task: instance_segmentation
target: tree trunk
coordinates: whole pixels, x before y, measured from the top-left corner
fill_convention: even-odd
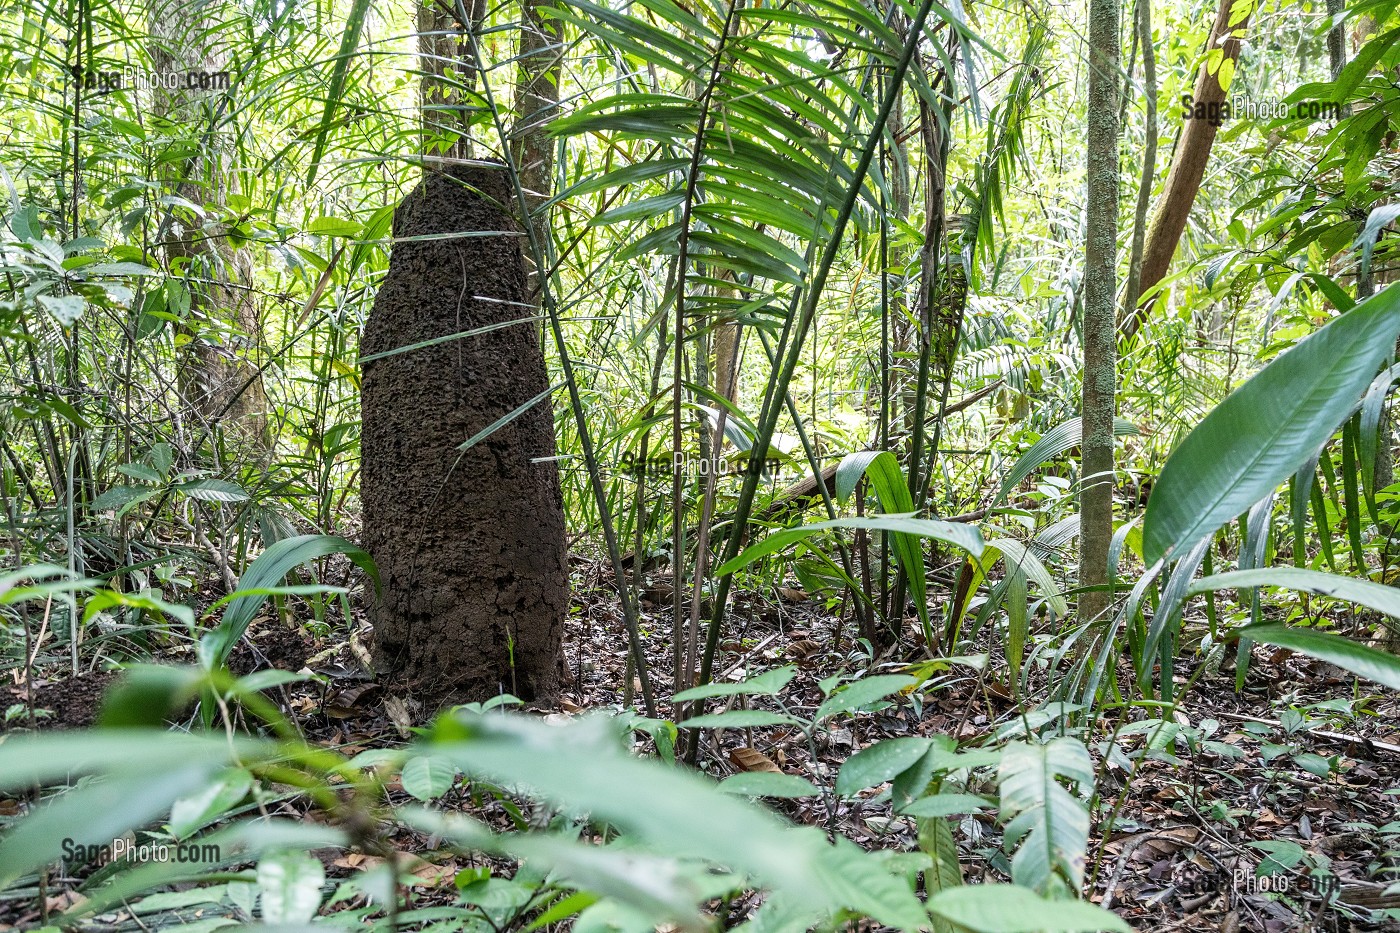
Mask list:
[[[269,446],[266,393],[257,363],[262,349],[262,327],[254,294],[252,262],[246,251],[233,249],[224,231],[212,223],[193,228],[194,219],[169,217],[162,222],[162,245],[171,273],[181,278],[189,291],[191,319],[200,323],[191,328],[186,358],[180,362],[178,384],[193,413],[207,425],[223,424],[261,448]],[[175,124],[190,127],[201,155],[170,165],[164,180],[175,196],[220,211],[232,186],[226,160],[211,157],[221,138],[209,125],[218,118],[218,90],[168,88],[158,82],[153,92],[153,112]],[[151,7],[152,63],[158,73],[226,72],[227,58],[208,36],[209,9],[195,5],[159,0]]]
[[[478,34],[487,8],[482,0],[469,0],[463,5],[472,22],[461,23],[457,14],[457,5],[449,0],[419,0],[416,14],[421,77],[419,102],[422,131],[421,149],[425,156],[437,156],[451,160],[471,158],[470,113],[474,106],[477,65],[472,43]]]
[[[1219,80],[1221,68],[1233,71],[1241,49],[1239,37],[1245,29],[1253,6],[1247,3],[1233,10],[1239,0],[1221,0],[1207,49],[1222,49],[1223,59],[1213,71],[1207,62],[1201,67],[1194,90],[1193,105],[1217,112],[1216,117],[1184,119],[1165,186],[1148,232],[1142,261],[1139,295],[1148,292],[1165,277],[1188,220],[1196,196],[1199,191],[1221,121],[1217,111],[1228,93]],[[1123,320],[1123,336],[1130,340],[1148,318],[1156,299],[1152,296],[1140,302]],[[1233,23],[1234,16],[1242,17]]]
[[[527,700],[546,701],[557,693],[563,623],[568,604],[565,528],[545,365],[535,326],[519,324],[365,362],[363,379],[362,488],[365,545],[379,567],[383,588],[373,608],[376,665],[403,678],[413,695],[431,708],[508,692]],[[397,208],[390,268],[366,324],[361,350],[365,357],[515,319],[527,298],[526,273],[514,224],[500,206],[513,202],[507,174],[493,168],[453,166],[448,174],[430,174]],[[499,230],[502,235],[412,239]],[[464,451],[461,445],[489,431]]]
[[[1156,170],[1157,140],[1158,136],[1156,71],[1150,12],[1151,0],[1137,0],[1135,30],[1143,52],[1144,93],[1146,113],[1145,141],[1142,167],[1133,225],[1127,283],[1125,289],[1124,314],[1132,314],[1137,307],[1141,291],[1141,275],[1147,216]]]
[[[1112,533],[1116,369],[1115,286],[1119,183],[1118,69],[1119,65],[1119,0],[1089,0],[1089,44],[1087,172],[1083,330],[1084,356],[1082,421],[1080,513],[1081,517],[1079,585],[1085,587],[1107,583],[1107,555]],[[1100,590],[1081,594],[1078,605],[1081,618],[1088,620],[1103,614],[1109,606],[1108,594]]]

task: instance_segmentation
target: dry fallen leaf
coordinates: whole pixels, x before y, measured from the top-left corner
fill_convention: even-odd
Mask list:
[[[750,747],[739,747],[730,752],[729,757],[734,766],[742,771],[753,772],[766,772],[781,773],[780,769],[776,763],[764,754]]]
[[[383,700],[383,706],[386,714],[402,737],[408,739],[411,735],[412,718],[406,703],[400,698],[392,696],[386,696]]]

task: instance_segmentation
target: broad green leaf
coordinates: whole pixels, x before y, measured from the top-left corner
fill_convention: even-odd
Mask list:
[[[1180,554],[1253,505],[1283,482],[1334,433],[1340,423],[1349,415],[1391,353],[1400,330],[1400,285],[1393,286],[1336,318],[1267,365],[1217,406],[1173,451],[1154,486],[1144,521],[1144,558],[1149,566],[1170,554]]]
[[[722,792],[743,796],[755,797],[798,798],[818,796],[821,791],[810,782],[798,776],[769,772],[745,772],[730,776],[720,783],[719,788]]]
[[[960,793],[940,793],[919,799],[899,810],[902,815],[921,817],[942,817],[972,813],[993,806],[988,801],[975,795]]]
[[[844,504],[854,490],[862,476],[868,476],[871,486],[882,503],[884,511],[894,513],[905,513],[913,511],[914,507],[902,472],[894,455],[887,451],[862,451],[845,456],[838,466],[835,476],[835,489],[838,502]]]
[[[994,505],[1003,502],[1012,490],[1043,464],[1063,455],[1081,443],[1082,431],[1082,419],[1075,417],[1058,425],[1045,433],[1040,439],[1020,457],[1004,479],[994,500]],[[1114,427],[1115,437],[1138,434],[1136,426],[1122,418],[1115,418]]]
[[[155,771],[144,762],[53,798],[21,821],[0,840],[0,886],[62,858],[64,839],[80,845],[106,845],[131,830],[140,828],[168,811],[173,802],[204,787],[217,769],[214,762],[189,761],[163,771]],[[119,752],[124,759],[130,752]]]
[[[324,867],[319,860],[304,852],[286,851],[265,857],[258,863],[257,880],[260,893],[260,914],[264,922],[274,924],[304,924],[309,922],[319,909],[322,897],[321,887],[325,880]]]
[[[152,484],[162,483],[163,476],[155,469],[147,464],[139,463],[120,464],[117,468],[118,472],[145,483]]]
[[[322,535],[304,535],[279,540],[266,549],[248,568],[240,580],[240,588],[258,589],[278,586],[292,570],[315,559],[337,553],[344,554],[370,576],[375,586],[379,584],[378,575],[370,556],[356,545],[339,537]],[[221,666],[266,599],[266,595],[241,595],[229,603],[219,626],[204,636],[199,647],[200,661],[210,668]]]
[[[204,736],[154,729],[100,729],[95,731],[8,736],[0,745],[0,789],[14,790],[33,785],[47,785],[78,775],[99,773],[110,770],[124,762],[138,762],[150,772],[172,770],[183,764],[208,763],[214,771],[236,760],[254,761],[271,753],[272,746],[252,738],[214,735]]]
[[[225,502],[245,501],[251,497],[240,485],[223,480],[209,478],[194,480],[178,484],[174,488],[178,491],[192,498],[204,501]]]
[[[169,826],[171,834],[181,840],[189,838],[192,834],[240,803],[252,788],[253,776],[244,768],[232,768],[217,776],[197,792],[176,801],[172,806]]]
[[[1097,906],[1074,900],[1048,900],[1020,885],[998,884],[980,884],[948,888],[930,897],[928,907],[930,913],[976,933],[1092,933],[1097,930],[1131,933],[1132,928],[1116,915]]]
[[[98,888],[88,883],[83,890],[87,898],[64,913],[64,919],[74,919],[104,912],[131,902],[143,892],[177,883],[198,882],[212,869],[253,861],[265,853],[296,849],[304,852],[320,848],[349,846],[350,842],[344,831],[322,825],[273,818],[269,820],[237,821],[218,831],[196,837],[195,861],[148,862],[122,871]],[[204,855],[218,852],[218,859],[208,860]]]
[[[1242,589],[1264,586],[1282,587],[1360,604],[1394,618],[1400,618],[1400,590],[1388,585],[1298,567],[1270,567],[1247,570],[1230,571],[1205,577],[1193,583],[1188,590],[1189,595],[1225,589]]]
[[[963,884],[962,868],[959,861],[957,846],[948,820],[939,818],[917,820],[917,839],[919,848],[931,858],[932,864],[924,873],[926,893],[930,896]],[[933,923],[933,933],[954,933],[954,927],[946,920],[934,914]]]
[[[863,476],[867,476],[885,514],[913,514],[914,506],[908,485],[894,455],[887,451],[862,451],[845,456],[838,467],[835,479],[837,499],[844,503]],[[926,572],[921,543],[917,536],[897,531],[891,538],[896,559],[905,574],[918,615],[926,631],[930,631],[927,605]]]
[[[675,857],[703,859],[748,874],[762,885],[781,890],[827,913],[850,907],[900,925],[918,926],[919,904],[907,887],[879,897],[880,904],[844,885],[833,886],[832,880],[868,865],[874,872],[882,872],[866,854],[835,851],[819,830],[799,831],[772,815],[720,790],[703,778],[627,755],[618,740],[619,722],[591,717],[560,728],[502,715],[476,716],[457,714],[439,719],[430,752],[450,759],[473,776],[516,787],[537,798],[590,814],[592,818],[612,825],[653,850]]]
[[[878,742],[860,751],[845,761],[840,770],[836,784],[836,793],[848,796],[865,789],[891,780],[897,775],[916,764],[927,752],[933,743],[929,739],[917,737],[899,737]]]
[[[1085,804],[1060,783],[1061,777],[1087,785],[1093,784],[1093,764],[1083,744],[1074,738],[1060,737],[1045,744],[1015,743],[1006,747],[999,767],[1000,806],[1002,818],[1008,821],[1005,828],[1005,844],[1008,851],[1017,846],[1012,862],[1012,872],[1015,883],[1048,894],[1064,886],[1076,892],[1081,885],[1089,828],[1089,815]]]
[[[689,702],[694,700],[736,695],[776,695],[796,676],[796,666],[787,665],[752,677],[738,683],[714,682],[685,690],[678,693],[672,698],[676,702]]]
[[[1278,624],[1246,626],[1236,630],[1241,637],[1246,637],[1256,642],[1283,647],[1330,663],[1392,689],[1400,689],[1400,659],[1392,654],[1362,645],[1342,636]]]
[[[120,510],[132,503],[143,501],[152,497],[158,493],[158,489],[142,486],[119,486],[109,489],[92,500],[89,507],[92,511],[97,512]]]
[[[40,294],[37,298],[38,302],[65,328],[72,326],[82,314],[86,307],[86,300],[80,295],[67,295],[57,296]]]
[[[128,667],[115,685],[108,690],[98,719],[99,725],[108,728],[161,728],[171,719],[186,708],[209,682],[207,674],[202,668],[187,666],[144,665]]]
[[[902,675],[881,675],[866,677],[847,684],[829,695],[819,707],[813,720],[818,722],[836,715],[853,711],[870,705],[917,683],[916,677]]]
[[[428,802],[445,794],[455,783],[459,771],[453,763],[432,755],[420,755],[409,759],[404,763],[401,774],[401,783],[405,791],[421,801]]]

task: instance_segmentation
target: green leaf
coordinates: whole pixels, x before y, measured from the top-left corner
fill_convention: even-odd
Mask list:
[[[138,828],[167,812],[173,802],[205,786],[216,769],[211,761],[185,761],[166,771],[155,771],[144,762],[60,795],[28,815],[0,841],[0,887],[46,864],[57,861],[63,854],[63,839],[82,845],[107,845],[130,830]],[[131,753],[124,751],[118,753],[123,757]]]
[[[959,548],[975,556],[980,556],[983,548],[981,535],[974,526],[901,516],[877,516],[862,518],[847,518],[821,522],[783,530],[769,535],[718,568],[717,575],[731,574],[755,561],[819,532],[831,529],[846,528],[894,532],[932,538]]]
[[[1215,408],[1173,451],[1154,486],[1144,521],[1144,558],[1150,566],[1169,554],[1180,554],[1263,498],[1289,476],[1337,430],[1392,352],[1400,327],[1400,285],[1394,285],[1340,316],[1268,364]]]
[[[322,896],[321,887],[325,880],[324,868],[320,861],[304,852],[286,851],[265,857],[258,863],[257,878],[261,903],[260,910],[262,921],[273,924],[307,924],[320,908]]]
[[[362,29],[371,4],[369,0],[353,0],[345,22],[345,28],[338,51],[333,64],[321,119],[316,136],[307,177],[307,187],[311,188],[333,124],[336,110],[340,104],[346,88],[348,70],[353,56],[357,50]]]
[[[827,913],[853,907],[886,922],[918,927],[923,912],[907,886],[874,897],[838,880],[884,872],[863,852],[834,849],[819,830],[797,830],[770,813],[719,790],[712,781],[627,754],[619,741],[620,721],[593,717],[559,727],[504,715],[471,716],[458,713],[438,719],[430,752],[451,759],[473,776],[524,789],[530,796],[582,812],[617,828],[651,850],[674,857],[702,859],[746,873],[759,882]]]
[[[699,728],[708,729],[723,728],[736,729],[764,727],[778,725],[799,725],[801,721],[789,715],[761,710],[734,710],[724,712],[693,717],[677,724],[680,728]]]
[[[1082,431],[1082,419],[1075,417],[1058,425],[1045,433],[1037,442],[1020,457],[1004,479],[994,500],[994,506],[1004,501],[1011,491],[1043,464],[1063,455],[1081,443]],[[1135,425],[1121,418],[1114,418],[1114,436],[1136,435],[1138,431]]]
[[[845,456],[838,466],[835,476],[835,489],[838,502],[844,504],[854,490],[862,476],[868,475],[871,487],[881,502],[883,511],[894,513],[911,513],[914,508],[903,474],[894,455],[887,451],[862,451]]]
[[[765,672],[738,683],[713,682],[682,691],[673,697],[673,702],[689,702],[694,700],[736,695],[776,695],[792,680],[796,673],[796,666],[788,665]]]
[[[304,535],[279,540],[266,549],[248,568],[240,580],[240,587],[255,590],[279,585],[292,570],[315,559],[337,553],[344,554],[370,576],[375,586],[379,585],[378,574],[371,557],[356,545],[339,537],[320,535]],[[210,668],[222,667],[233,647],[242,636],[267,597],[263,594],[238,596],[229,603],[219,626],[204,636],[199,647],[200,661]]]
[[[184,840],[241,802],[252,789],[253,776],[244,768],[232,768],[214,778],[209,784],[193,794],[180,799],[173,804],[169,824],[170,831],[177,839]]]
[[[722,792],[749,797],[800,798],[820,796],[820,790],[810,782],[798,776],[769,772],[746,772],[730,776],[720,783],[719,788]]]
[[[361,235],[363,228],[361,224],[356,221],[322,215],[309,223],[306,228],[307,233],[331,237],[357,237]]]
[[[915,508],[908,485],[894,455],[887,451],[863,451],[846,456],[839,465],[835,477],[837,499],[844,503],[856,486],[861,476],[868,476],[870,485],[880,502],[881,511],[886,514],[912,514]],[[908,582],[915,606],[926,632],[930,632],[927,603],[926,572],[921,543],[917,536],[896,531],[892,541],[895,557]]]
[[[204,501],[225,502],[245,501],[250,498],[247,492],[240,486],[231,482],[212,478],[208,479],[199,479],[177,484],[174,489],[192,498]]]
[[[854,681],[837,690],[820,705],[813,720],[819,722],[830,717],[865,707],[917,683],[916,678],[906,675],[878,675]]]
[[[899,810],[900,814],[923,818],[942,817],[972,813],[992,806],[988,801],[975,795],[960,793],[940,793],[919,799]]]
[[[956,842],[953,837],[950,824],[945,818],[917,819],[917,840],[920,849],[930,857],[932,864],[924,873],[926,893],[931,897],[939,892],[963,885],[963,877]],[[954,933],[954,927],[947,921],[934,915],[933,933]]]
[[[1298,567],[1269,567],[1247,570],[1239,570],[1212,575],[1193,582],[1188,591],[1189,595],[1225,589],[1244,589],[1262,586],[1276,586],[1344,600],[1359,604],[1395,618],[1400,618],[1400,590],[1383,584]]]
[[[82,314],[86,307],[86,300],[81,295],[71,295],[55,296],[42,294],[37,296],[38,303],[65,328],[72,326]]]
[[[137,486],[118,486],[110,489],[93,499],[89,506],[92,511],[97,512],[120,510],[130,504],[146,500],[156,495],[160,491],[149,487]]]
[[[406,761],[401,771],[401,783],[405,791],[421,801],[429,802],[445,794],[454,784],[459,773],[457,767],[450,761],[431,755],[418,755]]]
[[[1246,626],[1236,630],[1240,636],[1261,643],[1286,648],[1330,663],[1392,689],[1400,689],[1400,660],[1395,655],[1362,645],[1341,636],[1277,624]]]
[[[1132,933],[1132,928],[1119,917],[1095,905],[1073,900],[1048,900],[1019,885],[997,884],[980,884],[948,888],[930,897],[927,907],[932,914],[976,933],[1090,933],[1094,931],[1117,931]]]
[[[926,753],[932,744],[931,740],[918,737],[902,737],[880,741],[862,750],[851,757],[841,766],[836,784],[836,793],[845,796],[849,796],[867,788],[892,780],[895,776],[916,764]]]
[[[190,666],[143,665],[131,665],[107,694],[99,716],[99,725],[109,728],[162,727],[191,703],[208,681],[205,670]]]
[[[148,484],[157,484],[162,482],[163,478],[153,467],[140,463],[121,464],[117,468],[118,472]]]
[[[1062,778],[1093,786],[1093,762],[1081,741],[1063,736],[1045,744],[1015,743],[1007,746],[1000,763],[999,774],[1002,819],[1006,819],[1005,842],[1008,851],[1019,845],[1012,859],[1012,876],[1016,883],[1047,894],[1063,885],[1076,892],[1081,885],[1089,828],[1089,814],[1084,804],[1058,781]]]

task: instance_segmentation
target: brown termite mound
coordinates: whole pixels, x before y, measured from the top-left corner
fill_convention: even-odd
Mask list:
[[[508,176],[496,167],[459,167],[428,177],[396,208],[390,266],[364,328],[362,358],[403,350],[362,364],[362,488],[364,542],[381,572],[382,588],[372,607],[376,666],[429,710],[507,692],[531,701],[548,701],[558,690],[563,622],[568,605],[565,529],[550,401],[545,397],[465,450],[461,446],[547,390],[547,376],[526,279],[518,227],[506,208],[513,203]],[[502,323],[497,329],[461,337],[452,336]]]

